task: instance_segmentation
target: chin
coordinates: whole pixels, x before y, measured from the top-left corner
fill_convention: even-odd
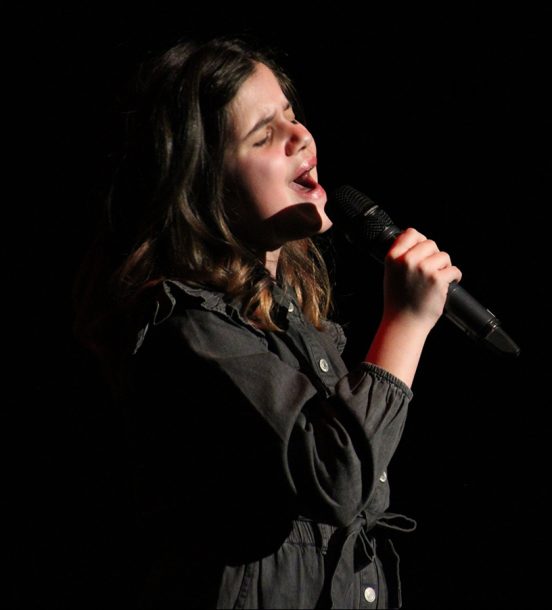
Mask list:
[[[326,212],[322,212],[321,217],[322,223],[320,228],[318,232],[319,234],[324,233],[330,229],[333,225],[333,223],[329,217],[324,213]]]

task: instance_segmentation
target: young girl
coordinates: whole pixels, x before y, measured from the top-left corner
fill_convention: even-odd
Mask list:
[[[310,238],[330,228],[325,192],[318,181],[316,141],[296,115],[297,103],[290,81],[269,58],[235,41],[215,40],[203,44],[179,43],[148,65],[141,75],[140,107],[132,112],[128,146],[110,192],[109,220],[100,255],[97,245],[83,267],[77,292],[77,328],[83,340],[99,354],[127,417],[139,519],[136,576],[140,606],[155,608],[178,601],[190,608],[400,607],[397,560],[388,532],[409,526],[400,517],[386,512],[389,502],[387,469],[403,430],[414,374],[427,335],[443,311],[449,283],[461,277],[447,255],[414,229],[405,230],[395,241],[386,259],[383,317],[363,363],[348,371],[340,355],[345,339],[341,328],[326,319],[330,292],[323,261]]]

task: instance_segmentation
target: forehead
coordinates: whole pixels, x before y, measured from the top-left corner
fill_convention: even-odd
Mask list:
[[[266,65],[257,63],[254,71],[241,86],[229,106],[231,119],[236,129],[246,128],[263,116],[269,114],[282,105],[287,99],[276,76]]]

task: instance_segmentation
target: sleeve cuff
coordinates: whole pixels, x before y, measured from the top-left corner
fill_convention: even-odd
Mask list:
[[[410,387],[397,377],[392,374],[388,371],[372,363],[366,362],[362,362],[360,365],[361,370],[393,385],[405,394],[409,401],[413,398],[413,393]]]

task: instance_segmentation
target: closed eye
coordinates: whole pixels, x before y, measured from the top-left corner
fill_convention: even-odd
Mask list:
[[[254,147],[261,147],[267,144],[271,140],[273,133],[273,127],[269,126],[266,132],[266,136],[262,140],[258,141],[253,144]],[[291,118],[288,119],[292,125],[297,125],[301,123],[296,119],[294,115],[289,102],[287,106],[284,110],[287,112],[292,111]],[[267,118],[264,122],[268,123],[274,120],[274,115]]]
[[[261,147],[269,142],[272,136],[272,128],[268,128],[266,133],[266,137],[261,140],[254,143],[255,148],[256,147]]]

